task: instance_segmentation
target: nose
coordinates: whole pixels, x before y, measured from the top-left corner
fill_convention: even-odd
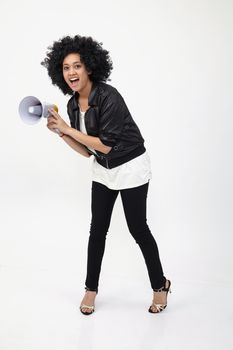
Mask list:
[[[69,76],[72,76],[75,72],[74,66],[73,68],[72,65],[69,69]]]

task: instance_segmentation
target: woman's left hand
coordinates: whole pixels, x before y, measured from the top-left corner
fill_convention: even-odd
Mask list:
[[[53,108],[49,109],[50,114],[51,114],[48,118],[48,124],[49,124],[51,128],[57,129],[63,134],[67,134],[68,130],[70,127],[61,117]]]

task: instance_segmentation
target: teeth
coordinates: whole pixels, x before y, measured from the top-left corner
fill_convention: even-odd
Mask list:
[[[74,78],[69,80],[72,81],[72,82],[80,79],[77,78]]]

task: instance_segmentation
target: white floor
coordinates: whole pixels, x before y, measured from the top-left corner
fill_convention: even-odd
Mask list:
[[[154,218],[153,214],[159,211],[149,204],[150,226],[158,244],[166,277],[172,281],[172,293],[168,295],[168,306],[161,314],[150,314],[148,308],[152,299],[152,292],[141,252],[128,232],[122,210],[121,201],[116,202],[103,262],[95,312],[88,317],[80,313],[79,306],[84,294],[84,284],[86,269],[86,253],[90,216],[88,198],[79,190],[60,187],[59,193],[43,185],[38,192],[22,186],[15,187],[2,198],[0,240],[0,350],[142,350],[146,349],[167,350],[175,349],[196,350],[233,350],[233,295],[231,239],[230,225],[228,231],[216,232],[212,229],[212,221],[208,219],[208,226],[203,224],[200,216],[195,227],[195,221],[181,214],[167,219],[159,214]]]
[[[150,314],[147,310],[152,296],[148,288],[143,289],[129,283],[124,276],[118,276],[108,285],[106,281],[102,283],[102,288],[97,296],[95,313],[89,316],[85,316],[81,314],[78,307],[84,292],[75,272],[68,273],[61,270],[32,270],[7,266],[1,266],[0,273],[1,286],[0,295],[0,350],[48,350],[53,349],[60,350],[92,350],[90,349],[101,350],[109,349],[113,350],[170,349],[222,349],[233,349],[232,327],[233,323],[233,304],[232,299],[233,285],[226,283],[220,287],[217,283],[200,283],[187,280],[182,282],[172,281],[172,293],[168,295],[168,307],[160,314]]]

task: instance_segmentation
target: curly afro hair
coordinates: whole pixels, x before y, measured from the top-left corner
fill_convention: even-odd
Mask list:
[[[86,69],[92,73],[89,76],[90,80],[94,82],[106,82],[106,81],[110,75],[113,68],[113,64],[108,51],[102,48],[103,43],[101,42],[99,43],[91,37],[77,35],[73,37],[66,36],[57,41],[54,42],[53,45],[48,47],[48,51],[46,53],[46,57],[41,63],[41,65],[47,68],[48,74],[50,76],[53,85],[57,85],[65,95],[68,94],[73,96],[73,92],[64,80],[62,66],[64,58],[69,54],[74,53],[79,53],[81,62],[85,65]]]

